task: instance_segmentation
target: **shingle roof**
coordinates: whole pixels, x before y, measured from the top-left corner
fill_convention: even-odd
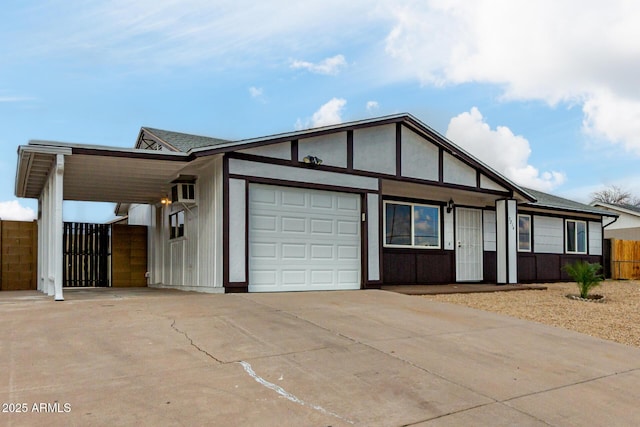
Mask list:
[[[611,212],[585,204],[536,190],[525,188],[524,189],[536,198],[537,202],[526,203],[526,206],[547,208],[571,211],[597,214],[600,215],[612,216]]]
[[[222,139],[183,133],[146,127],[142,127],[143,131],[150,134],[179,151],[183,152],[187,152],[192,149],[196,148],[216,146],[217,145],[230,142],[230,141]]]

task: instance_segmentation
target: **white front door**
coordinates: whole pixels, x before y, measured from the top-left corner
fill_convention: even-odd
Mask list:
[[[479,281],[483,280],[483,246],[482,223],[482,211],[479,209],[461,208],[456,208],[456,281]]]
[[[328,191],[257,184],[250,184],[249,192],[249,292],[259,292],[360,289],[360,238],[361,218],[360,195]]]

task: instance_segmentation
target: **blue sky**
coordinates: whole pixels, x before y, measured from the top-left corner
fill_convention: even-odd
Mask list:
[[[142,0],[134,1],[11,0],[3,2],[0,40],[0,218],[29,218],[38,207],[34,200],[17,199],[13,195],[17,146],[38,139],[132,147],[141,125],[229,139],[247,138],[407,111],[520,184],[588,203],[591,192],[615,184],[640,196],[640,83],[640,3],[628,1],[525,1],[521,0],[375,1],[311,1],[294,4],[288,1]],[[101,221],[112,218],[112,205],[89,206],[65,203],[65,221]]]

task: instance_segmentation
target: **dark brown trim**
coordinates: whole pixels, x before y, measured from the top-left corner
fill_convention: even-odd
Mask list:
[[[290,145],[291,147],[291,159],[292,163],[296,164],[299,163],[299,150],[298,152],[299,146],[297,138],[296,140],[292,140]]]
[[[378,239],[378,254],[379,282],[382,283],[384,275],[384,255],[383,250],[386,237],[384,226],[384,211],[383,196],[381,192],[381,186],[379,182],[378,199],[378,226],[379,230]]]
[[[225,287],[225,293],[248,293],[248,286],[247,282],[230,282],[232,283],[227,283]]]
[[[72,154],[77,155],[83,155],[122,158],[131,158],[151,160],[176,161],[179,162],[188,162],[191,160],[190,156],[184,155],[177,155],[174,153],[171,155],[160,154],[158,151],[148,150],[148,152],[138,151],[135,152],[131,151],[120,151],[96,148],[72,147]]]
[[[402,123],[396,123],[395,147],[396,161],[396,177],[402,177]]]
[[[354,155],[353,134],[353,130],[349,130],[348,132],[347,130],[347,171],[349,172],[353,172]]]
[[[364,289],[369,277],[368,264],[368,225],[369,221],[368,208],[368,193],[362,193],[360,198],[361,208],[361,260],[360,289]],[[362,215],[364,215],[364,221],[362,221]]]
[[[245,179],[244,183],[245,187],[245,282],[248,287],[249,279],[249,226],[249,183]]]
[[[350,187],[342,187],[338,186],[321,184],[300,182],[301,181],[292,181],[260,177],[254,177],[242,175],[229,174],[229,178],[242,179],[250,183],[273,185],[283,187],[288,187],[312,189],[328,191],[332,191],[346,193],[359,193],[367,192],[366,189]]]
[[[383,282],[382,280],[378,280],[374,281],[369,281],[365,283],[364,288],[365,289],[381,289]]]
[[[225,155],[222,160],[223,162],[223,286],[226,288],[230,286],[229,277],[229,270],[230,266],[229,253],[230,248],[229,239],[229,160]]]
[[[481,173],[480,171],[476,169],[476,188],[480,189],[481,187]]]

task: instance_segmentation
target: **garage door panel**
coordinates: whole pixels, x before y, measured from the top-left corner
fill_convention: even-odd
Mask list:
[[[339,289],[360,289],[360,196],[343,193],[252,184],[249,190],[249,290],[258,292]]]
[[[290,260],[303,260],[307,259],[307,249],[305,243],[289,243],[281,245],[281,259],[285,261]]]
[[[310,197],[310,208],[317,209],[333,211],[334,209],[334,197],[329,194],[311,194]]]
[[[277,231],[277,217],[274,215],[251,215],[250,221],[251,225],[251,229],[256,230],[269,231],[273,232]]]
[[[360,209],[359,204],[359,200],[355,198],[350,197],[338,196],[337,199],[337,211],[355,212],[359,212]]]
[[[354,236],[359,234],[360,224],[358,221],[354,221],[338,220],[337,223],[337,234],[340,235]]]

